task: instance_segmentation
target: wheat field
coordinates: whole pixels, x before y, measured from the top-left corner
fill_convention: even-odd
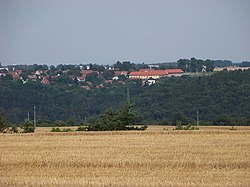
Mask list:
[[[178,186],[216,186],[220,187],[229,186],[250,186],[250,127],[237,127],[237,130],[232,131],[225,127],[219,128],[203,127],[198,131],[172,131],[170,127],[166,128],[153,126],[146,131],[140,132],[131,131],[115,132],[87,132],[51,133],[48,128],[38,128],[34,134],[0,134],[0,186],[6,187],[13,186],[54,186],[58,187],[79,186],[100,186],[104,187],[109,186]]]

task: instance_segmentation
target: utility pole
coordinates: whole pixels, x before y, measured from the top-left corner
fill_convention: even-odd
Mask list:
[[[29,112],[28,110],[28,121],[30,121],[30,117]]]
[[[36,128],[36,107],[34,105],[34,128]]]
[[[199,111],[197,109],[197,126],[199,126]]]

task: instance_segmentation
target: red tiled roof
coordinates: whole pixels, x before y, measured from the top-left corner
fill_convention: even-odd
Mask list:
[[[22,70],[15,70],[15,72],[17,72],[19,74],[23,73],[22,72]]]
[[[162,76],[170,74],[179,74],[184,72],[180,69],[170,69],[160,70],[144,69],[140,69],[140,71],[138,72],[132,72],[131,71],[130,76],[158,76],[156,75]]]
[[[167,69],[164,71],[166,71],[170,74],[179,73],[183,73],[183,70],[179,69]]]
[[[28,75],[28,78],[31,79],[37,79],[37,76],[35,75]]]
[[[92,73],[94,71],[92,70],[86,70],[79,72],[83,75],[86,75]]]
[[[112,80],[105,80],[105,83],[112,83],[114,81]]]
[[[82,86],[83,89],[90,90],[90,87],[88,86]]]
[[[7,74],[9,74],[14,78],[12,79],[16,80],[20,79],[20,77],[18,73],[16,72],[10,72]]]
[[[49,83],[48,77],[43,77],[43,80],[40,82],[44,84],[49,84],[50,82]]]
[[[80,77],[77,77],[78,80],[80,80],[84,81],[86,79],[86,75],[84,75]]]
[[[167,75],[168,73],[167,71],[163,70],[141,70],[143,71],[136,72],[132,72],[131,71],[130,76],[147,76],[162,75]]]
[[[89,81],[86,81],[87,84],[91,86],[92,84],[93,86],[93,83]]]

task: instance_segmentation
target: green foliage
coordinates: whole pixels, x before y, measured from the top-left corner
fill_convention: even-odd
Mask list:
[[[73,130],[69,128],[65,128],[61,129],[57,127],[53,127],[50,132],[72,132]]]
[[[87,74],[85,79],[87,80],[85,81],[88,81],[92,83],[94,84],[92,85],[97,85],[102,83],[103,82],[103,78],[100,76],[99,75],[97,72],[93,72],[89,74]]]
[[[250,62],[248,61],[244,61],[238,65],[241,67],[250,67]]]
[[[118,125],[121,129],[125,130],[127,126],[131,126],[135,125],[136,122],[138,118],[138,114],[134,111],[133,106],[130,102],[125,102],[125,103],[118,111],[116,117],[115,115],[115,120],[117,121],[119,125]]]
[[[26,119],[25,120],[24,122],[21,126],[22,130],[23,128],[23,133],[33,133],[35,130],[35,128],[31,121],[30,121]]]
[[[78,131],[87,131],[88,129],[87,130],[88,125],[84,126],[80,126],[75,130]]]
[[[61,130],[57,127],[53,127],[50,132],[61,132]]]
[[[190,119],[181,112],[177,112],[174,114],[173,123],[173,124],[177,123],[175,124],[180,123],[186,125],[189,123],[190,123]]]
[[[75,125],[76,121],[74,118],[71,118],[67,120],[67,125],[71,126]]]
[[[101,119],[100,120],[95,126],[96,127],[91,127],[93,128],[105,130],[120,130],[121,126],[121,121],[119,121],[118,117],[116,112],[113,112],[112,108],[110,108],[106,110],[105,113],[101,115]]]
[[[162,119],[159,123],[159,125],[171,125],[172,123],[167,119]]]
[[[116,68],[122,71],[131,71],[129,70],[134,69],[135,65],[136,64],[133,64],[128,61],[120,62],[118,60],[114,66],[114,68]]]
[[[73,130],[69,128],[66,128],[62,129],[62,132],[72,132]]]
[[[61,120],[57,120],[51,123],[53,123],[53,126],[59,126],[59,127],[63,126],[67,126],[67,122],[66,124],[65,122]]]
[[[133,109],[133,105],[129,102],[126,102],[118,111],[114,112],[111,108],[106,110],[104,114],[102,114],[100,119],[99,122],[95,123],[96,124],[84,126],[80,128],[77,129],[79,130],[92,131],[106,131],[125,130],[144,130],[148,127],[146,126],[138,127],[134,126],[137,120],[138,115],[137,114]]]
[[[176,121],[176,126],[175,130],[183,130],[182,124],[181,121]]]
[[[106,70],[104,70],[102,74],[103,78],[107,80],[112,80],[112,79],[114,76],[114,71]]]
[[[72,83],[72,81],[69,77],[68,75],[64,74],[60,75],[59,77],[53,81],[57,82],[55,83],[64,84],[68,84]]]
[[[222,114],[224,115],[218,115],[214,121],[214,124],[217,125],[224,126],[228,125],[232,125],[233,123],[233,122],[230,116],[226,115]]]
[[[214,67],[214,61],[208,60],[204,60],[206,61],[202,60],[193,58],[189,59],[191,60],[187,59],[182,59],[178,60],[177,65],[179,69],[180,67],[183,71],[188,72],[202,72],[202,68],[205,67],[206,67],[206,72],[210,72],[213,71]]]
[[[171,125],[176,123],[176,113],[180,113],[188,118],[187,123],[182,118],[181,122],[187,124],[196,119],[196,111],[200,110],[200,119],[211,125],[215,124],[218,125],[222,124],[226,121],[216,121],[219,115],[223,115],[230,116],[231,122],[226,125],[250,125],[250,102],[249,98],[250,88],[250,70],[246,71],[240,71],[215,73],[211,76],[197,77],[190,78],[190,77],[169,78],[161,79],[155,84],[149,87],[142,87],[139,79],[136,84],[132,81],[127,81],[125,85],[118,86],[114,85],[99,89],[94,89],[88,91],[78,87],[70,86],[66,84],[43,85],[35,82],[29,82],[25,84],[14,81],[0,81],[0,113],[3,113],[8,120],[15,123],[20,123],[27,115],[27,111],[31,111],[31,106],[36,106],[40,109],[37,113],[37,119],[49,120],[53,122],[53,126],[68,126],[65,122],[71,117],[75,119],[77,125],[86,117],[88,122],[95,124],[94,120],[110,106],[116,111],[126,100],[126,93],[127,85],[130,89],[131,100],[134,104],[134,107],[142,117],[143,123],[148,124],[152,123],[157,124],[162,123]],[[54,122],[59,119],[63,121]],[[46,122],[44,126],[50,124]]]

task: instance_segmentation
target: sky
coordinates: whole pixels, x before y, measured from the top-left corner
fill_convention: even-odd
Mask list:
[[[17,64],[46,64],[50,65],[90,63],[103,64],[112,64],[118,61],[130,61],[135,63],[174,62],[181,58],[218,59],[226,59],[235,62],[250,60],[250,0],[0,0],[0,61],[2,65]]]

